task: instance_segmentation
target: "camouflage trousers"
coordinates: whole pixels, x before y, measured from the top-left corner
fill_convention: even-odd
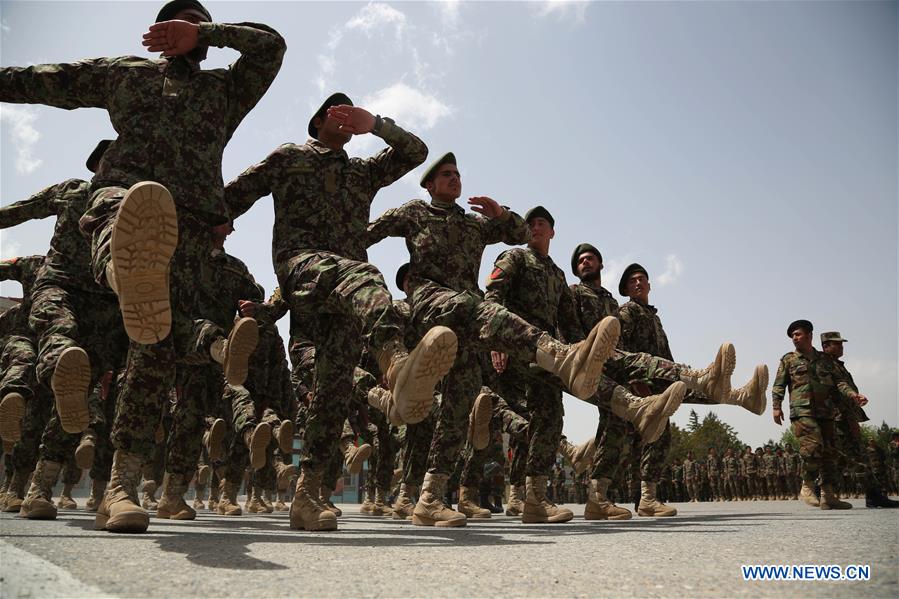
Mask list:
[[[395,445],[390,424],[381,412],[374,410],[369,410],[370,421],[361,436],[365,442],[370,443],[373,447],[373,452],[368,464],[373,465],[366,480],[366,492],[373,496],[376,491],[381,491],[386,496],[390,489],[399,448]]]
[[[793,434],[798,438],[800,453],[803,460],[802,473],[803,482],[814,485],[819,476],[822,484],[833,484],[837,482],[836,455],[834,425],[834,421],[804,417],[791,420]]]
[[[0,400],[9,393],[18,392],[28,402],[33,395],[33,391],[37,384],[35,372],[37,361],[36,341],[29,336],[19,335],[11,335],[7,337],[0,356],[0,370],[3,374],[0,380]]]
[[[225,384],[222,369],[217,363],[203,366],[179,366],[176,376],[176,401],[171,405],[172,425],[167,439],[165,471],[189,477],[196,468],[202,451],[202,437],[208,415],[221,413]]]
[[[221,405],[225,411],[225,415],[233,423],[225,442],[229,448],[225,468],[225,476],[227,480],[232,481],[239,480],[248,465],[249,451],[245,441],[245,434],[259,424],[266,423],[270,425],[275,435],[281,422],[281,415],[272,409],[262,405],[262,399],[255,397],[243,386],[224,385],[224,400]],[[266,450],[267,454],[267,464],[271,464],[274,450],[273,443],[270,443]]]
[[[741,496],[736,476],[732,474],[728,474],[723,477],[723,489],[722,496],[730,500],[733,500]]]
[[[429,449],[434,435],[436,416],[436,412],[442,402],[442,398],[435,401],[434,407],[428,417],[416,424],[407,424],[405,436],[400,455],[403,466],[402,483],[417,487],[421,485],[428,468]]]
[[[344,465],[344,457],[342,453],[338,451],[327,457],[325,464],[322,485],[333,490],[337,488],[337,483],[342,474]],[[340,442],[347,442],[351,444],[355,444],[357,436],[349,421],[345,419],[342,431],[340,435]]]
[[[845,417],[835,421],[835,434],[837,443],[838,459],[838,468],[840,472],[846,469],[855,472],[860,472],[863,477],[865,486],[877,485],[880,481],[875,477],[861,433],[858,421]]]
[[[490,443],[483,450],[475,450],[471,444],[467,442],[463,452],[459,472],[460,484],[464,487],[489,489],[496,485],[492,479],[497,478],[496,473],[492,476],[487,476],[491,463],[501,464],[505,462],[502,439],[498,432],[503,431],[509,435],[510,443],[516,438],[522,441],[526,448],[527,436],[527,421],[510,409],[502,397],[493,393],[494,399],[494,411],[490,424],[493,435]],[[501,467],[497,473],[501,478],[503,471]],[[485,387],[481,392],[490,392],[489,388]],[[520,484],[524,484],[523,476]]]
[[[89,429],[94,432],[96,438],[94,458],[89,474],[92,480],[109,481],[113,457],[113,450],[110,438],[110,427],[115,415],[116,398],[118,386],[118,378],[110,371],[101,376],[100,381],[93,389],[89,397],[90,415]]]
[[[52,394],[46,387],[40,386],[35,389],[35,393],[32,399],[26,403],[25,412],[22,423],[22,434],[20,440],[15,443],[11,456],[11,465],[17,470],[27,474],[33,471],[38,459],[38,453],[41,441],[41,436],[50,417],[51,407],[53,401]]]

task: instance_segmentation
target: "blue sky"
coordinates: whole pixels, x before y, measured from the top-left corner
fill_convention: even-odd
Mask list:
[[[773,378],[780,355],[792,349],[784,328],[795,318],[809,318],[820,332],[838,328],[849,340],[845,361],[871,402],[867,410],[873,421],[897,425],[897,344],[899,333],[897,246],[897,3],[866,2],[654,2],[648,3],[506,2],[208,2],[215,21],[257,21],[276,27],[289,43],[284,64],[270,91],[243,123],[224,154],[223,174],[226,182],[285,141],[303,143],[309,114],[333,90],[346,91],[357,103],[394,120],[426,141],[433,157],[454,150],[463,176],[463,197],[486,194],[521,213],[540,203],[554,214],[557,225],[551,255],[567,273],[572,247],[587,240],[604,252],[606,286],[616,293],[622,267],[637,260],[648,269],[653,287],[651,301],[658,307],[676,360],[703,367],[724,339],[736,344],[738,360],[734,383],[743,384],[757,363],[768,363]],[[162,3],[130,2],[5,2],[0,3],[0,65],[7,66],[145,53],[139,41]],[[63,179],[89,176],[82,164],[97,140],[115,135],[104,112],[3,104],[0,108],[0,204],[9,204]],[[262,199],[237,225],[226,249],[245,261],[268,293],[276,285],[270,261],[271,203]],[[0,232],[1,257],[45,252],[53,225],[49,219]],[[769,412],[758,418],[734,406],[714,410],[753,445],[781,435]],[[420,195],[420,168],[376,196],[371,217]],[[596,409],[566,396],[565,434],[577,442],[595,432]],[[393,273],[407,257],[402,241],[387,239],[369,253],[392,287]],[[352,141],[351,154],[370,155],[383,145],[367,135]],[[212,49],[206,68],[227,65],[237,56],[233,51]],[[483,278],[503,246],[493,246],[483,258]],[[2,295],[18,295],[18,284],[3,283]],[[689,411],[683,408],[673,419],[685,425]]]

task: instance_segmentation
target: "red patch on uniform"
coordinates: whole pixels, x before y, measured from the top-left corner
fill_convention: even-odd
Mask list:
[[[501,269],[497,267],[492,272],[489,279],[493,280],[499,278],[503,273],[502,269]]]

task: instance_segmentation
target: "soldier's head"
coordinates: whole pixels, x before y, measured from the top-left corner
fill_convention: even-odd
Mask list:
[[[709,447],[707,453],[711,456],[715,456],[717,452],[715,447]]]
[[[766,445],[764,449],[766,454],[771,454],[773,449],[770,445]]]
[[[328,115],[328,109],[337,106],[354,106],[352,101],[345,93],[337,92],[332,94],[327,98],[313,115],[308,124],[307,129],[309,136],[317,140],[329,148],[335,150],[341,150],[352,138],[352,134],[340,128],[340,123],[334,118]]]
[[[833,358],[841,358],[844,352],[844,348],[843,344],[848,341],[843,338],[839,332],[832,331],[823,333],[821,335],[822,350]]]
[[[595,247],[588,243],[580,243],[574,250],[572,254],[571,263],[572,271],[582,282],[595,285],[601,285],[601,272],[603,268],[603,260],[600,251]]]
[[[763,452],[762,448],[761,447],[757,447],[755,451],[756,454],[762,454]]]
[[[777,455],[779,456],[783,455],[783,450],[781,447],[777,447],[776,452]]]
[[[751,446],[747,445],[746,445],[744,450],[746,454],[747,453],[752,453],[752,449]]]
[[[554,218],[543,206],[536,206],[528,211],[525,216],[525,220],[531,233],[531,238],[528,244],[529,247],[544,255],[548,254],[551,239],[554,237]]]
[[[631,300],[644,305],[649,303],[648,300],[651,288],[647,272],[640,264],[634,263],[625,268],[619,283],[619,291],[620,295],[629,297]]]
[[[395,282],[398,288],[400,289],[408,296],[410,295],[409,280],[410,263],[405,263],[400,266],[396,274]]]
[[[100,162],[108,149],[112,144],[114,140],[101,140],[89,156],[86,162],[86,167],[90,172],[94,173],[98,170]]]
[[[694,455],[692,451],[688,451],[687,454],[687,458],[692,460],[694,457]]]
[[[813,326],[811,322],[807,320],[801,319],[793,322],[789,325],[787,332],[797,350],[804,353],[811,351],[812,347],[812,338]]]
[[[420,180],[420,186],[427,190],[432,199],[445,204],[454,203],[460,197],[462,189],[461,178],[455,155],[451,152],[447,152],[430,165]]]
[[[211,227],[213,246],[218,249],[222,249],[226,238],[235,230],[233,224],[233,219],[222,224]]]
[[[786,453],[792,453],[793,451],[793,446],[789,444],[787,444],[786,447]]]
[[[732,456],[733,454],[733,450],[731,447],[727,447],[729,448],[726,448],[725,453],[726,456]]]
[[[210,13],[201,3],[196,0],[172,0],[164,5],[157,15],[156,23],[172,20],[180,20],[189,22],[195,24],[212,21]],[[198,46],[185,56],[190,59],[198,63],[203,61],[207,57],[208,46]]]

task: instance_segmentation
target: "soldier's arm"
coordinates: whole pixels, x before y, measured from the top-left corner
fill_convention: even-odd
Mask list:
[[[633,345],[633,341],[636,331],[636,319],[629,304],[626,304],[620,308],[618,317],[621,329],[618,344],[618,348],[630,352]]]
[[[370,183],[374,190],[391,184],[425,161],[428,154],[428,149],[424,142],[414,135],[401,128],[390,120],[382,119],[380,129],[376,132],[372,130],[372,134],[382,138],[390,146],[381,151],[376,155],[366,160],[369,172]]]
[[[258,304],[256,307],[254,318],[261,323],[269,324],[273,324],[279,320],[289,312],[289,304],[279,296],[279,297],[268,302]]]
[[[772,391],[772,407],[775,409],[781,409],[783,400],[785,396],[790,381],[789,376],[789,371],[785,363],[785,360],[782,358],[779,364],[777,373],[774,380]]]
[[[856,399],[860,394],[852,382],[851,377],[847,377],[843,370],[834,363],[833,374],[833,380],[839,393],[845,398],[851,401],[856,401]]]
[[[26,199],[0,208],[0,229],[12,227],[28,221],[46,218],[57,213],[56,199],[63,184],[56,184],[46,188]]]
[[[369,224],[366,230],[366,247],[369,247],[388,237],[406,237],[409,227],[411,212],[407,205],[397,208],[389,209],[385,212],[373,222]]]
[[[228,122],[230,136],[245,116],[258,102],[268,89],[279,71],[286,48],[286,42],[277,31],[265,25],[253,23],[224,24],[218,23],[198,23],[198,46],[227,47],[238,51],[242,55],[229,67],[228,74],[232,90],[229,106]]]
[[[22,258],[13,258],[1,261],[0,262],[0,281],[15,281],[21,283],[23,282],[24,272]]]
[[[503,212],[497,217],[485,220],[484,233],[485,231],[485,244],[489,245],[502,242],[511,245],[520,245],[528,242],[530,238],[530,231],[526,223],[522,217],[507,207],[503,207]]]
[[[71,63],[55,64],[43,64],[26,67],[8,67],[0,68],[0,102],[41,104],[69,110],[84,107],[106,108],[107,84],[112,59],[98,58]]]
[[[486,289],[485,300],[494,302],[503,305],[507,305],[508,298],[522,267],[520,251],[510,250],[499,255],[495,261],[493,269],[486,282]]]
[[[230,215],[234,219],[247,212],[257,200],[272,193],[273,181],[277,180],[282,165],[285,161],[289,145],[285,144],[279,147],[260,163],[250,167],[224,187],[224,199]]]

